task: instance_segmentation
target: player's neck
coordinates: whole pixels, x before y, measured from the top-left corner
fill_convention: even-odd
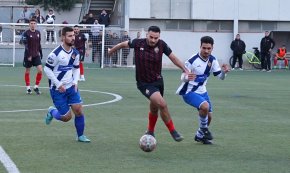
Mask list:
[[[65,50],[65,51],[69,52],[71,50],[71,46],[64,44],[62,46]]]

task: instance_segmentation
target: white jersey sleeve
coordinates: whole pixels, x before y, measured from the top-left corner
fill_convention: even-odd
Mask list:
[[[78,84],[78,81],[80,77],[79,61],[79,54],[77,54],[75,58],[75,60],[73,64],[73,70],[72,68],[73,74],[73,81],[72,83],[76,85]]]
[[[54,67],[58,64],[58,59],[56,55],[53,52],[49,54],[47,60],[46,59],[46,64],[44,68],[44,71],[47,76],[58,89],[62,84],[57,78],[53,71]]]

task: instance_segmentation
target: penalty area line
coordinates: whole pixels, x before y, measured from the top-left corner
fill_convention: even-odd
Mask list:
[[[8,173],[20,173],[20,172],[15,164],[4,150],[0,145],[0,162],[2,162],[3,166],[4,166]]]

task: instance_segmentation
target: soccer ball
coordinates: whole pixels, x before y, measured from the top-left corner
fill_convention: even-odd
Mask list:
[[[139,141],[139,147],[145,152],[149,152],[153,151],[156,147],[157,143],[156,139],[151,135],[148,135],[146,134],[142,136]]]

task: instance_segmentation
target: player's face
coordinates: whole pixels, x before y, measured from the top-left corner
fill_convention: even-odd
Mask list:
[[[68,45],[69,46],[73,46],[74,45],[75,37],[74,32],[72,31],[70,32],[66,32],[66,34],[63,39],[64,44]]]
[[[29,23],[30,30],[34,31],[36,28],[36,22],[32,21]]]
[[[74,30],[75,35],[78,35],[80,31],[78,27],[75,27]]]
[[[154,47],[158,42],[160,38],[160,33],[158,32],[149,31],[147,34],[147,44],[152,47]]]
[[[202,43],[200,49],[200,55],[204,58],[208,58],[211,53],[213,49],[213,45],[212,45],[209,43]]]

